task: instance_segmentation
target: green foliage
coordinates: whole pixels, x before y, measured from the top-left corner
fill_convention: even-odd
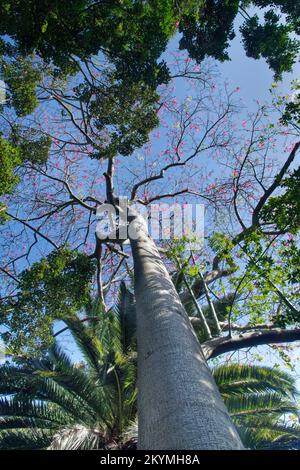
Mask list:
[[[19,365],[7,364],[0,366],[0,432],[2,449],[38,448],[65,449],[103,449],[106,443],[114,443],[115,448],[121,448],[122,433],[136,416],[136,372],[134,363],[130,356],[124,356],[119,348],[121,340],[112,323],[118,321],[116,317],[101,313],[101,308],[98,312],[98,333],[93,332],[94,320],[85,326],[77,319],[77,326],[71,324],[71,332],[83,355],[84,362],[74,363],[55,345],[47,356],[38,360],[21,361]],[[295,399],[296,391],[295,381],[292,376],[276,369],[238,364],[221,365],[213,369],[213,374],[223,399],[231,414],[246,447],[256,449],[272,448],[275,444],[278,448],[292,448],[299,439],[298,410]],[[281,417],[289,413],[289,422],[285,424]],[[112,341],[111,326],[116,336],[116,341]],[[95,305],[93,315],[98,310]]]
[[[234,270],[236,267],[231,253],[234,246],[231,239],[227,236],[221,233],[216,232],[212,234],[209,240],[209,244],[214,251],[218,257],[219,261],[226,261],[230,267]]]
[[[132,292],[127,288],[125,283],[123,281],[120,286],[119,296],[119,300],[117,304],[114,309],[114,313],[118,316],[118,322],[120,326],[119,335],[121,338],[121,345],[124,355],[135,349],[136,345],[136,310],[134,296]]]
[[[187,13],[180,23],[180,30],[183,34],[180,44],[180,49],[187,49],[190,56],[200,62],[208,55],[221,61],[228,60],[229,56],[227,51],[230,43],[235,37],[234,22],[238,12],[244,17],[245,21],[240,29],[246,54],[250,57],[257,59],[261,57],[265,58],[270,67],[275,73],[275,78],[280,79],[283,72],[289,72],[296,61],[299,51],[299,41],[292,36],[300,35],[300,8],[299,3],[292,0],[254,0],[247,2],[223,0],[207,0],[202,2],[197,16]],[[252,15],[252,7],[268,8],[264,15],[265,23],[261,24],[258,14]],[[280,21],[284,14],[286,16],[285,21]]]
[[[112,79],[109,85],[90,90],[88,86],[80,88],[79,92],[82,98],[89,103],[88,110],[90,114],[95,117],[95,125],[101,136],[102,134],[102,142],[99,150],[99,154],[94,154],[94,158],[111,158],[118,154],[125,156],[130,155],[135,149],[140,147],[147,142],[150,131],[160,123],[157,114],[157,104],[159,96],[147,85],[142,82],[134,82],[130,84],[124,83],[118,83]]]
[[[300,433],[300,428],[298,424],[289,423],[285,424],[282,417],[289,413],[298,423],[299,412],[295,398],[297,392],[294,378],[289,374],[273,368],[235,364],[217,366],[212,372],[226,406],[238,430],[245,447],[256,449],[270,449],[275,442],[279,449],[281,445],[285,446],[289,442],[289,448],[292,448],[293,443],[299,441]]]
[[[124,432],[136,416],[136,365],[129,349],[124,350],[123,336],[132,328],[126,325],[126,319],[131,317],[131,307],[124,298],[131,295],[124,285],[120,294],[121,307],[105,312],[99,301],[89,303],[85,313],[90,320],[82,322],[78,316],[65,321],[82,355],[82,362],[75,363],[65,354],[56,342],[45,356],[38,359],[19,360],[17,365],[5,364],[0,367],[0,447],[4,449],[47,448],[63,450],[90,449],[103,449],[108,444],[118,448]]]
[[[48,136],[40,135],[38,131],[31,129],[25,132],[23,132],[15,126],[10,136],[10,139],[17,148],[19,149],[22,161],[41,165],[47,162],[51,145],[52,139]]]
[[[22,161],[20,149],[15,147],[8,142],[0,136],[0,196],[11,193],[19,181],[18,177],[14,171],[16,166],[20,164]],[[7,218],[5,214],[6,209],[6,205],[0,202],[0,223],[5,221]]]
[[[7,206],[4,204],[0,202],[0,224],[3,223],[8,220],[8,217],[6,215]]]
[[[287,103],[286,104],[284,112],[281,121],[283,124],[287,125],[290,123],[296,123],[296,125],[300,125],[300,81],[296,80],[292,82],[293,98],[292,100]]]
[[[22,162],[20,149],[15,147],[7,141],[0,136],[0,164],[1,168],[0,177],[0,195],[11,193],[18,182],[19,181],[18,177],[14,173],[14,168]]]
[[[180,32],[184,33],[180,41],[180,49],[187,49],[190,56],[198,62],[200,62],[207,56],[211,56],[221,61],[229,60],[227,50],[230,41],[234,39],[235,35],[233,26],[233,22],[238,11],[239,0],[230,1],[218,0],[206,0],[198,17],[187,14],[180,23]]]
[[[235,396],[242,395],[246,393],[256,394],[261,393],[269,393],[275,391],[283,396],[290,397],[297,394],[297,390],[294,378],[290,375],[277,369],[273,369],[261,366],[251,366],[244,364],[224,364],[213,369],[213,374],[223,398],[225,399]]]
[[[299,306],[299,293],[298,289],[300,274],[300,250],[296,241],[291,238],[283,242],[278,250],[278,255],[281,261],[281,269],[284,273],[283,282],[285,286],[290,286],[292,294],[289,295],[294,305]],[[274,316],[274,321],[281,327],[286,327],[290,325],[299,326],[300,322],[300,317],[299,308],[295,309],[291,309],[286,306],[282,306],[276,313]],[[288,358],[284,357],[284,355],[278,348],[278,352],[287,364],[288,362]]]
[[[116,78],[129,84],[137,81],[146,83],[154,89],[161,83],[166,83],[170,78],[169,71],[164,61],[158,59],[166,49],[169,40],[175,33],[177,24],[183,35],[180,41],[180,49],[187,49],[191,57],[200,62],[208,55],[222,61],[230,59],[227,50],[231,40],[235,37],[234,21],[239,11],[245,16],[245,22],[241,29],[247,55],[254,57],[264,56],[278,79],[283,71],[289,71],[296,59],[299,49],[297,40],[291,35],[300,33],[299,16],[299,4],[291,0],[271,1],[254,0],[249,2],[240,2],[240,0],[151,0],[146,2],[133,0],[115,0],[108,2],[91,2],[87,0],[74,0],[67,2],[49,2],[49,0],[5,0],[0,7],[0,51],[11,57],[36,54],[49,64],[54,64],[57,73],[66,75],[75,73],[78,69],[72,57],[78,57],[81,61],[101,53],[116,67]],[[20,115],[31,111],[36,103],[33,92],[38,77],[25,58],[7,65],[12,88],[15,94],[14,103]],[[252,6],[260,8],[269,8],[265,15],[265,24],[260,24],[257,14],[251,17],[248,12]],[[25,75],[25,80],[16,85],[16,77]],[[278,21],[281,15],[286,15],[286,23]]]
[[[291,289],[292,279],[295,287],[300,280],[294,276],[298,273],[292,263],[297,261],[297,249],[293,250],[293,243],[288,241],[289,237],[283,237],[281,241],[270,245],[270,241],[258,231],[252,231],[241,244],[238,254],[240,262],[243,263],[243,271],[235,273],[229,280],[229,288],[237,292],[240,297],[244,297],[243,303],[234,305],[230,308],[232,321],[236,320],[243,316],[247,316],[247,323],[258,326],[264,323],[271,323],[283,327],[289,324],[297,325],[300,319],[297,308],[299,304],[299,296],[296,288]]]
[[[279,229],[283,231],[287,231],[291,233],[296,234],[300,227],[300,167],[291,174],[291,175],[283,180],[280,186],[284,191],[284,193],[278,196],[271,197],[261,211],[261,217],[263,221],[274,224]]]
[[[226,320],[228,308],[231,307],[232,302],[234,301],[233,296],[233,294],[229,294],[224,297],[217,300],[213,301],[214,308],[217,315],[218,319],[220,322],[224,322]],[[207,318],[207,320],[212,330],[212,334],[216,334],[216,333],[213,329],[214,325],[211,322],[210,318],[211,314],[211,310],[209,306],[207,305],[203,305],[202,309],[204,314]]]
[[[288,282],[292,284],[292,285],[296,285],[299,281],[300,277],[300,249],[295,239],[291,238],[285,241],[282,245],[279,251],[280,260],[284,260],[284,269],[286,272]]]
[[[37,106],[38,102],[36,94],[36,89],[37,85],[41,79],[41,73],[32,63],[31,59],[22,58],[18,57],[16,60],[8,61],[4,63],[2,61],[2,67],[3,78],[8,88],[8,94],[7,101],[8,105],[12,106],[19,117],[32,113]]]
[[[54,319],[66,319],[72,316],[86,304],[90,298],[92,277],[95,271],[95,263],[86,255],[66,248],[62,248],[52,253],[38,262],[33,264],[31,268],[23,272],[20,277],[19,291],[17,297],[1,304],[1,312],[5,317],[5,324],[10,330],[2,335],[5,342],[10,346],[11,350],[17,353],[21,351],[35,353],[42,347],[46,346],[52,341],[51,328]]]
[[[52,62],[65,73],[71,73],[75,71],[71,55],[84,59],[102,52],[116,65],[119,78],[134,80],[143,80],[155,86],[168,78],[168,71],[163,61],[157,62],[160,56],[166,47],[168,40],[175,32],[175,24],[181,12],[187,10],[186,2],[170,0],[153,0],[146,2],[131,0],[113,0],[109,2],[91,2],[87,0],[74,0],[67,2],[50,2],[46,0],[19,0],[14,2],[8,1],[2,2],[0,9],[0,35],[7,35],[17,42],[19,52],[27,54],[35,52],[48,62]],[[196,3],[190,0],[187,5]]]
[[[300,7],[299,2],[292,0],[254,0],[252,3],[259,7],[263,8],[271,6],[272,7],[279,8],[282,13],[287,16],[287,23],[292,25],[294,29],[296,34],[300,34]]]
[[[19,180],[16,170],[23,163],[29,161],[36,164],[43,164],[47,161],[51,144],[51,138],[47,136],[40,136],[33,129],[22,135],[15,128],[11,135],[9,140],[2,138],[0,133],[0,196],[12,193]],[[8,219],[5,213],[7,208],[6,205],[0,202],[0,223],[4,222]]]
[[[290,72],[296,60],[300,48],[300,44],[298,40],[290,38],[289,34],[291,30],[290,25],[280,24],[280,16],[270,9],[264,16],[265,20],[265,24],[261,26],[259,18],[256,14],[251,18],[246,20],[244,24],[241,28],[241,32],[243,37],[243,41],[247,56],[257,59],[261,57],[265,58],[271,69],[275,71],[275,79],[281,79],[283,72]]]
[[[283,328],[290,326],[298,327],[300,323],[299,271],[300,259],[298,240],[289,234],[283,234],[281,238],[272,242],[271,238],[263,234],[262,229],[253,226],[251,230],[245,232],[240,242],[230,239],[226,234],[214,233],[207,242],[212,250],[212,256],[220,272],[223,273],[224,281],[216,280],[213,287],[209,286],[210,293],[220,300],[213,300],[214,309],[220,322],[224,322],[230,317],[231,324],[240,321],[242,326],[246,322],[249,327],[262,325],[270,323]],[[207,303],[201,283],[198,267],[190,263],[186,240],[182,239],[170,246],[166,254],[172,260],[179,259],[182,269],[177,271],[173,276],[173,281],[178,293],[183,295],[185,307],[189,316],[195,317],[199,315],[183,281],[183,273],[194,290],[199,304],[213,335],[219,335],[212,317],[211,308]],[[287,208],[281,211],[280,207],[277,202],[278,213],[285,213],[290,225],[298,223],[296,217],[289,218],[288,214],[293,212]],[[199,321],[195,330],[201,341],[207,340]],[[207,250],[203,251],[201,260],[203,264],[202,273],[206,272],[205,257]],[[277,352],[289,368],[288,356],[284,357],[278,348]],[[294,194],[291,198],[295,207],[299,198]],[[298,190],[300,184],[296,184],[292,187]],[[273,223],[268,215],[268,223]]]

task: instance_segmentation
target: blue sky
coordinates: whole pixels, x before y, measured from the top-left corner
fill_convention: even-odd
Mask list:
[[[263,102],[269,99],[271,95],[268,92],[273,82],[273,74],[268,67],[264,59],[256,60],[246,57],[239,34],[231,44],[230,51],[231,61],[218,65],[222,74],[223,79],[228,79],[229,83],[232,87],[240,86],[240,95],[248,110],[254,109],[256,100]],[[279,94],[289,94],[291,91],[291,81],[295,79],[300,79],[300,62],[295,64],[293,73],[284,73],[282,82],[278,83],[278,90]],[[257,350],[263,358],[262,364],[272,366],[276,361],[269,353],[268,347],[259,347]],[[300,388],[300,365],[295,362],[295,369],[294,374],[298,377],[297,384],[299,390]],[[299,360],[300,358],[299,352],[296,353]]]
[[[273,74],[268,67],[264,59],[256,60],[246,57],[239,35],[238,34],[231,44],[230,51],[231,61],[220,64],[220,69],[224,78],[226,77],[233,86],[239,86],[241,89],[240,93],[247,106],[251,107],[256,99],[264,101],[268,90],[273,82]],[[293,79],[300,78],[300,64],[299,62],[295,64],[293,73],[284,73],[282,82],[279,85],[278,90],[284,94],[290,92],[290,84]]]
[[[246,56],[238,34],[230,48],[231,61],[221,64],[217,64],[222,75],[221,80],[228,80],[229,85],[229,89],[240,88],[239,96],[249,111],[256,109],[256,100],[263,102],[272,99],[269,90],[273,82],[273,74],[269,69],[265,61],[251,59]],[[295,65],[293,73],[284,73],[283,80],[278,86],[278,92],[282,94],[289,93],[291,81],[300,75],[300,63]],[[267,347],[261,347],[256,349],[261,357],[262,364],[269,365],[274,365],[277,360],[272,355]],[[188,92],[183,79],[176,88],[178,95],[184,97]],[[162,143],[158,141],[152,148],[152,152],[159,154]],[[176,47],[178,39],[174,38],[171,43],[170,48],[171,50]],[[298,365],[295,372],[300,376],[300,368]],[[72,344],[69,343],[68,349],[73,352]],[[242,353],[240,353],[240,360],[244,360]],[[67,335],[63,338],[68,342]],[[137,163],[133,161],[133,166]]]
[[[218,65],[222,76],[222,80],[228,80],[230,88],[240,87],[239,95],[242,100],[249,110],[254,109],[256,105],[256,100],[263,101],[270,98],[268,91],[273,81],[273,75],[264,60],[255,60],[247,58],[241,44],[239,35],[237,35],[230,48],[231,61]],[[296,64],[292,74],[284,74],[283,80],[279,87],[279,91],[284,94],[290,92],[290,84],[292,80],[300,76],[300,63]],[[66,349],[75,354],[74,357],[76,360],[77,355],[76,351],[71,343],[68,344],[68,336],[65,334],[64,339],[66,342]],[[181,88],[177,88],[179,95],[184,96],[187,92],[183,79],[180,83]],[[266,352],[266,349],[260,348],[264,357],[263,363],[270,364],[270,359]],[[170,50],[173,46],[179,40],[175,37],[171,42]],[[161,142],[157,144],[157,148],[153,147],[153,151],[159,151]],[[297,367],[297,373],[300,374],[300,369]]]

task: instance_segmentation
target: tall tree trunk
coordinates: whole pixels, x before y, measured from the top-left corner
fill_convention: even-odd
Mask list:
[[[135,276],[135,292],[137,308],[138,378],[138,388],[139,448],[147,450],[166,449],[243,449],[242,444],[210,372],[188,317],[154,243],[147,233],[139,216],[135,215],[132,222],[139,233],[137,240],[131,239]]]

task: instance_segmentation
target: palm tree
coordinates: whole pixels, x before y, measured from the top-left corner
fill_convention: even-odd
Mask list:
[[[83,357],[83,362],[76,363],[64,353],[56,340],[50,351],[41,359],[23,361],[20,365],[6,364],[0,367],[0,449],[79,449],[120,448],[123,433],[136,417],[136,360],[132,355],[133,345],[134,311],[132,294],[122,284],[119,305],[105,314],[98,301],[88,307],[85,315],[90,319],[84,323],[80,318],[70,318],[65,322]]]
[[[56,342],[47,356],[40,360],[28,361],[19,366],[11,364],[0,366],[0,448],[29,449],[48,448],[52,449],[135,448],[137,439],[136,401],[135,324],[136,319],[134,298],[131,292],[122,283],[118,305],[105,314],[97,301],[86,308],[87,323],[78,318],[65,321],[85,360],[75,364],[62,350]],[[300,440],[300,428],[298,424],[286,423],[284,419],[288,414],[298,420],[298,410],[295,398],[297,394],[294,379],[289,375],[278,370],[265,367],[231,364],[214,367],[212,372],[218,388],[234,423],[245,446],[249,448],[265,449],[270,448],[298,448]]]
[[[225,404],[238,430],[245,447],[255,449],[296,448],[300,442],[299,410],[295,399],[297,392],[294,379],[291,375],[273,368],[235,364],[218,366],[213,370],[213,374]],[[290,414],[288,421],[285,421]],[[289,418],[293,418],[292,423]]]

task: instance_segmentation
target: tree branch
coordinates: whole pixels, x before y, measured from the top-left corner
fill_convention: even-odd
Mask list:
[[[300,142],[297,142],[294,147],[286,161],[277,175],[274,180],[271,186],[268,188],[260,199],[253,212],[252,221],[252,225],[258,225],[258,221],[259,213],[268,199],[275,190],[280,184],[289,167],[290,167],[300,146]]]
[[[209,272],[203,275],[206,285],[208,285],[217,280],[223,277],[229,276],[232,272],[232,270],[230,269],[217,269]],[[198,298],[205,294],[204,285],[203,281],[200,278],[195,281],[191,287],[196,298]],[[190,295],[188,291],[186,291],[182,293],[181,292],[180,297],[183,304],[184,304],[188,303],[191,299],[190,300]]]
[[[106,180],[106,186],[107,202],[114,205],[116,198],[114,194],[113,179],[114,169],[114,165],[113,158],[108,158],[108,163],[107,172],[103,173]]]
[[[207,360],[228,352],[234,351],[248,347],[253,347],[261,345],[296,342],[294,341],[300,341],[300,328],[297,328],[289,330],[280,328],[276,328],[272,329],[262,329],[234,336],[231,338],[227,337],[221,337],[209,340],[202,344],[202,350]]]
[[[57,250],[59,249],[58,245],[52,241],[52,240],[42,233],[36,228],[32,226],[25,221],[21,219],[18,218],[18,217],[7,212],[5,213],[14,220],[17,221],[27,227],[31,230],[36,234],[45,240],[50,244]]]
[[[0,271],[7,275],[8,276],[16,282],[19,283],[21,282],[12,274],[6,270],[4,268],[0,267]]]

